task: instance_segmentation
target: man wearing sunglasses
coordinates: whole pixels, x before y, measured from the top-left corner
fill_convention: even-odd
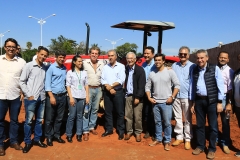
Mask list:
[[[172,143],[173,146],[177,146],[184,142],[183,139],[185,139],[185,149],[187,150],[191,148],[190,141],[192,136],[191,135],[192,130],[191,127],[191,115],[188,96],[189,88],[189,73],[190,75],[192,68],[196,65],[194,64],[188,60],[190,51],[189,47],[185,46],[182,46],[179,50],[179,57],[180,61],[179,62],[175,62],[172,66],[172,68],[175,72],[180,82],[180,91],[179,91],[175,100],[173,104],[173,107],[174,117],[176,121],[176,125],[175,126],[174,131],[176,135],[176,139],[177,140]],[[185,121],[183,126],[183,118],[181,117],[184,117]]]

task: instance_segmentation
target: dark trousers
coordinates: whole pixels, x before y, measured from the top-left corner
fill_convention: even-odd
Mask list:
[[[155,123],[154,119],[153,110],[152,104],[145,95],[143,103],[143,121],[144,131],[145,129],[147,133],[148,132],[151,136],[155,136]]]
[[[124,121],[124,102],[123,91],[122,89],[115,92],[117,93],[114,95],[113,95],[109,92],[108,91],[104,91],[103,96],[104,94],[104,98],[105,116],[105,130],[111,132],[113,129],[113,118],[112,113],[114,108],[115,109],[117,114],[117,128],[118,134],[124,134],[124,128],[125,130]]]
[[[4,122],[6,114],[9,108],[10,125],[9,132],[10,141],[10,144],[13,144],[18,142],[18,130],[19,128],[18,117],[20,110],[20,109],[22,102],[20,101],[20,97],[17,98],[13,100],[0,100],[0,147],[3,147],[3,141],[4,141],[6,137],[5,136],[5,122]]]
[[[48,95],[46,98],[45,115],[45,134],[46,138],[60,137],[60,130],[64,113],[66,102],[66,95],[58,96],[54,95],[54,96],[56,100],[56,104],[55,106],[51,105],[50,101],[50,97]]]
[[[217,113],[217,103],[209,104],[207,99],[200,99],[196,98],[198,99],[195,102],[195,108],[197,124],[196,130],[197,144],[197,148],[204,150],[206,141],[205,136],[205,130],[206,116],[207,116],[209,128],[209,145],[208,150],[214,152],[216,151],[216,147],[215,144],[217,137],[218,132]]]

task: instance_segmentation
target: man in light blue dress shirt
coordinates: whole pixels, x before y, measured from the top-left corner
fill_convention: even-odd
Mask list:
[[[182,46],[179,50],[179,56],[180,60],[179,62],[175,62],[172,66],[172,68],[175,72],[180,82],[180,89],[175,100],[173,104],[173,107],[174,117],[176,121],[176,125],[175,126],[174,131],[176,135],[176,139],[177,140],[172,143],[173,146],[177,146],[181,144],[185,139],[185,149],[187,150],[191,148],[190,141],[192,137],[192,115],[190,109],[190,105],[188,97],[189,88],[189,84],[190,80],[189,79],[192,68],[196,66],[194,64],[188,60],[189,58],[190,51],[189,47],[185,46]],[[183,126],[183,120],[183,116],[185,120]]]
[[[204,151],[205,147],[206,140],[205,135],[205,130],[206,116],[207,116],[209,127],[209,144],[207,158],[210,159],[214,159],[215,157],[216,146],[215,143],[217,138],[218,130],[217,114],[223,111],[222,105],[222,101],[224,96],[224,84],[222,74],[220,70],[217,66],[208,63],[208,54],[206,50],[201,49],[196,52],[197,60],[197,66],[193,70],[191,74],[190,88],[189,95],[190,100],[192,100],[192,106],[191,111],[193,114],[196,113],[197,126],[196,129],[197,145],[196,149],[191,153],[194,155],[198,155]]]
[[[117,114],[117,131],[119,136],[118,139],[121,140],[124,138],[124,132],[125,128],[124,123],[124,103],[123,90],[123,86],[125,79],[126,75],[125,74],[125,66],[122,64],[117,62],[117,55],[115,50],[109,50],[108,53],[109,63],[104,66],[102,72],[101,78],[101,82],[104,88],[103,95],[104,99],[105,113],[105,131],[102,135],[102,137],[104,137],[113,133],[113,119],[112,114],[113,108],[116,110]]]
[[[53,146],[52,140],[54,140],[58,142],[59,143],[65,143],[65,142],[60,136],[60,130],[66,104],[66,90],[65,86],[66,74],[66,68],[63,64],[65,60],[66,54],[63,52],[57,52],[56,54],[55,52],[56,58],[56,62],[52,64],[49,68],[46,73],[45,87],[45,91],[47,92],[46,102],[45,115],[45,136],[47,139],[47,145],[49,146]]]
[[[155,127],[153,114],[152,109],[152,105],[148,99],[146,95],[145,96],[143,102],[143,126],[144,124],[143,129],[145,130],[145,134],[143,138],[149,138],[150,136],[154,137],[155,133]],[[149,46],[145,48],[144,53],[144,57],[146,61],[142,64],[142,66],[145,72],[146,78],[146,82],[151,71],[154,71],[156,68],[154,61],[154,54],[155,50],[153,47]]]

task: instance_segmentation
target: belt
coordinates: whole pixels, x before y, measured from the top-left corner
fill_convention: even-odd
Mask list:
[[[57,97],[61,96],[66,95],[66,91],[65,93],[61,93],[57,94],[53,93],[54,96],[59,96]]]
[[[101,87],[100,85],[98,86],[93,86],[89,85],[89,88],[91,88],[95,89]]]
[[[201,96],[197,95],[197,98],[202,99],[208,99],[208,96]]]
[[[126,97],[130,97],[134,95],[132,94],[127,94]]]

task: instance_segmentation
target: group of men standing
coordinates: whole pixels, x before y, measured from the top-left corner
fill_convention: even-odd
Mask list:
[[[144,126],[146,130],[144,138],[153,137],[153,142],[148,145],[153,146],[164,143],[164,149],[169,152],[172,132],[171,120],[173,111],[176,122],[174,130],[176,134],[176,140],[171,145],[176,146],[184,142],[184,146],[187,150],[191,148],[190,142],[192,138],[192,125],[191,114],[196,114],[197,124],[196,129],[197,147],[193,152],[194,156],[200,154],[205,149],[205,123],[207,115],[209,127],[209,144],[207,158],[215,158],[216,142],[221,142],[224,152],[228,154],[229,152],[230,131],[228,113],[233,109],[231,107],[234,72],[227,64],[229,60],[228,52],[220,52],[218,56],[219,65],[213,65],[208,63],[208,54],[206,50],[199,50],[196,52],[197,60],[196,64],[189,61],[190,49],[185,46],[181,47],[178,54],[180,61],[173,64],[171,69],[165,66],[165,55],[160,53],[154,54],[154,48],[150,46],[145,48],[144,55],[145,61],[141,67],[135,64],[137,58],[135,52],[130,52],[126,54],[127,65],[125,66],[117,61],[117,54],[115,50],[108,51],[109,63],[105,65],[97,59],[100,54],[100,50],[97,46],[90,49],[90,60],[86,60],[83,64],[88,76],[89,97],[89,117],[88,126],[84,126],[84,140],[89,140],[89,131],[94,135],[98,134],[95,129],[96,125],[98,108],[101,97],[103,96],[105,109],[105,131],[101,137],[105,137],[113,133],[113,110],[115,110],[117,115],[117,131],[119,140],[129,140],[134,134],[137,142],[141,142],[141,134]],[[49,53],[47,48],[39,46],[36,59],[26,64],[24,60],[16,55],[18,44],[16,40],[10,38],[5,41],[4,48],[7,51],[5,55],[0,56],[0,131],[0,156],[6,155],[3,143],[5,139],[4,132],[4,118],[9,108],[10,116],[10,127],[9,131],[10,141],[10,147],[21,150],[26,154],[31,148],[33,144],[43,148],[49,146],[53,146],[53,140],[61,143],[65,143],[60,134],[60,130],[66,104],[66,99],[67,95],[65,83],[67,70],[63,64],[65,59],[66,54],[61,52],[56,53],[56,61],[48,68],[43,64]],[[23,96],[26,114],[26,118],[24,126],[24,138],[25,146],[24,148],[19,145],[17,140],[18,134],[18,116]],[[223,136],[218,138],[218,125],[217,120],[218,112],[221,113]],[[45,134],[47,145],[40,141],[42,134],[42,122],[45,114]],[[31,127],[34,114],[36,122],[34,129],[34,138],[32,142],[31,138]],[[124,137],[125,127],[124,116],[126,121],[126,133]],[[239,101],[235,100],[236,106]],[[235,87],[240,85],[236,83]],[[238,73],[234,75],[237,77]]]

